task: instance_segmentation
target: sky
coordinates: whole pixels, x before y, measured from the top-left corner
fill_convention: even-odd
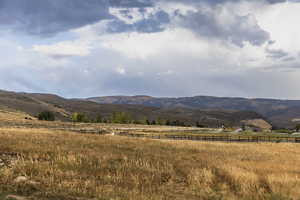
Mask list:
[[[300,0],[294,0],[99,0],[0,0],[0,89],[23,92],[54,93],[68,98],[116,95],[145,95],[171,97],[194,96],[198,95],[263,98],[300,99],[300,28],[299,24],[300,14]]]

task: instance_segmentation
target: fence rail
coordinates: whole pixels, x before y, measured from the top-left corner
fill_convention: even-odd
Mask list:
[[[209,141],[224,142],[228,142],[259,143],[267,143],[265,142],[274,143],[300,143],[300,137],[285,137],[263,136],[230,136],[232,135],[224,136],[225,135],[220,136],[210,135],[212,136],[206,135],[158,135],[142,134],[124,133],[120,133],[117,135],[123,136],[139,138],[159,139],[180,140],[201,141]]]

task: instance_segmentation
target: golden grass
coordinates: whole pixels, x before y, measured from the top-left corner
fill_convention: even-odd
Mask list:
[[[123,200],[130,199],[134,200],[195,199],[300,199],[300,146],[296,144],[236,144],[177,141],[138,139],[114,136],[83,135],[70,132],[41,129],[24,129],[2,128],[0,132],[0,153],[18,153],[17,162],[11,167],[0,168],[0,190],[4,193],[15,194],[29,197],[33,199],[92,199]],[[17,183],[13,180],[19,176],[25,176],[36,183]]]
[[[67,131],[74,130],[85,130],[93,132],[99,130],[106,130],[112,132],[127,132],[132,131],[142,133],[148,133],[159,134],[179,132],[198,131],[206,131],[210,130],[212,131],[216,129],[202,129],[194,127],[182,127],[162,126],[156,125],[148,126],[150,125],[127,124],[110,124],[104,123],[106,124],[92,123],[77,123],[56,121],[54,122],[40,121],[33,117],[25,113],[16,111],[15,110],[11,110],[7,108],[2,108],[0,105],[0,128],[9,128],[13,127],[18,128],[41,128],[65,130]]]
[[[35,118],[27,114],[22,112],[18,112],[13,110],[11,110],[7,108],[1,108],[0,106],[0,121],[3,122],[17,122],[15,121],[23,122],[27,116],[27,118],[31,118],[35,120],[36,120]]]

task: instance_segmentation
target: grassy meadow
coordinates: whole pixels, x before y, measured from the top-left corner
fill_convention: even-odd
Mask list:
[[[26,199],[73,199],[130,200],[196,199],[300,199],[300,149],[298,144],[259,144],[219,143],[139,139],[115,136],[92,135],[38,128],[0,128],[0,157],[5,157],[5,164],[0,169],[0,193],[5,200],[5,194],[17,195]],[[22,181],[17,181],[18,177],[27,177]]]

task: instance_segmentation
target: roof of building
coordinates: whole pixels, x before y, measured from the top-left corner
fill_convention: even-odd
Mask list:
[[[272,129],[272,125],[270,124],[266,121],[262,119],[255,119],[251,120],[245,120],[241,122],[244,124],[244,125],[257,128],[269,130]]]

